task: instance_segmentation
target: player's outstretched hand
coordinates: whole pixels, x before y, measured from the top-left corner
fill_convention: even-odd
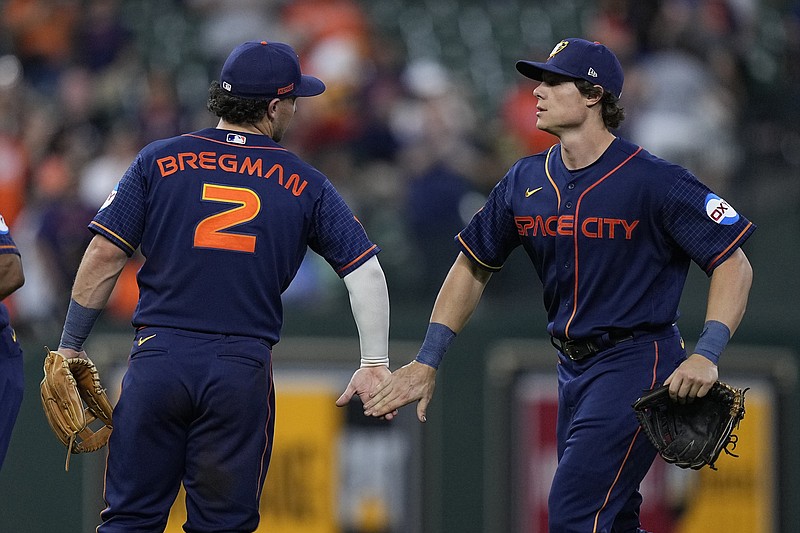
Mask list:
[[[382,382],[392,375],[387,366],[377,366],[375,367],[363,367],[358,369],[353,375],[347,387],[343,393],[336,401],[336,405],[340,407],[346,406],[351,400],[354,395],[358,395],[364,405],[371,399],[370,394],[376,390]],[[391,420],[397,413],[395,409],[383,414],[387,420]]]
[[[379,417],[384,416],[388,418],[388,414],[394,412],[401,407],[418,400],[417,415],[420,422],[426,422],[426,409],[434,393],[436,369],[427,365],[414,361],[400,368],[380,384],[372,394],[370,399],[364,403],[365,415]]]
[[[669,385],[669,393],[672,400],[682,404],[693,401],[697,397],[704,397],[718,379],[718,367],[707,358],[699,354],[692,354],[664,381],[664,385]]]

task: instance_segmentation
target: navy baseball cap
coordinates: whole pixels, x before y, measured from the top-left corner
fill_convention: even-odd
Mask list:
[[[293,48],[285,43],[261,41],[248,41],[236,47],[227,58],[222,68],[220,82],[222,88],[235,96],[246,98],[262,98],[309,97],[321,94],[326,88],[323,82],[314,76],[302,75],[298,56]]]
[[[585,80],[602,87],[608,92],[619,98],[622,92],[624,78],[622,68],[617,58],[612,51],[599,42],[593,42],[578,38],[568,38],[563,40],[554,47],[545,63],[521,60],[516,63],[516,68],[522,75],[535,80],[542,81],[542,76],[544,71]]]

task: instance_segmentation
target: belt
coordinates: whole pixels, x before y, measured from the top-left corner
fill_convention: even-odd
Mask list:
[[[617,330],[595,337],[570,340],[565,341],[551,336],[551,344],[562,353],[569,358],[575,361],[579,361],[590,357],[604,350],[612,347],[620,343],[634,338],[634,330]]]

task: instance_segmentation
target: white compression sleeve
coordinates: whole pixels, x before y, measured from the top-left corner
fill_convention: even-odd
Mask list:
[[[389,303],[388,290],[384,274],[376,256],[373,256],[358,268],[344,277],[343,280],[349,293],[351,308],[359,334],[361,355],[361,367],[389,365],[388,350],[389,326]]]

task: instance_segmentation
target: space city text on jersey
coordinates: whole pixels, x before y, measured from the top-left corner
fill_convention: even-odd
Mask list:
[[[574,215],[556,215],[545,218],[540,215],[534,216],[515,216],[514,219],[519,235],[524,236],[548,236],[553,237],[557,235],[572,236],[575,229]],[[580,230],[582,235],[589,238],[612,239],[622,236],[627,240],[631,240],[633,232],[640,220],[629,221],[624,219],[596,217],[585,217],[580,224]]]
[[[277,182],[296,197],[300,196],[306,187],[307,181],[300,178],[299,174],[293,173],[286,178],[284,176],[284,167],[278,163],[271,163],[271,167],[265,172],[263,171],[264,165],[262,159],[247,157],[240,161],[236,154],[219,153],[208,151],[198,153],[190,152],[184,152],[173,155],[162,157],[156,160],[162,178],[190,169],[195,170],[201,169],[251,175],[267,179],[276,178]]]

